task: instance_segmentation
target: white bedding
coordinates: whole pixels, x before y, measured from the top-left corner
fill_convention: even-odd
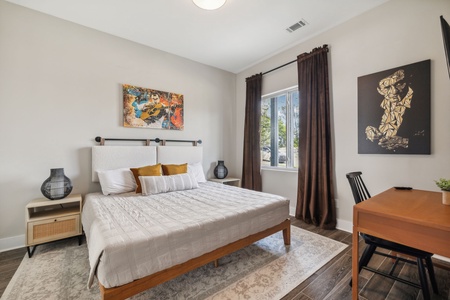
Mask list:
[[[289,217],[289,201],[283,197],[220,184],[212,182],[199,183],[200,187],[196,189],[166,193],[148,196],[132,193],[111,196],[95,193],[86,195],[82,215],[82,223],[86,235],[89,251],[90,269],[89,287],[91,286],[95,275],[103,286],[108,288],[122,285],[197,257],[227,244],[281,223]]]

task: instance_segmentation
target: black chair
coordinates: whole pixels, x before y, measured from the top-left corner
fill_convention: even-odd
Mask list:
[[[438,290],[431,256],[434,254],[420,250],[386,240],[365,234],[359,233],[366,243],[366,247],[359,261],[359,268],[358,273],[363,269],[365,269],[375,273],[417,288],[422,289],[422,293],[425,300],[430,299],[430,294],[427,280],[426,269],[427,268],[434,293],[438,295]],[[362,173],[360,172],[347,173],[346,176],[350,184],[354,199],[356,204],[366,200],[371,197],[361,177]],[[415,264],[418,266],[420,285],[416,283],[403,279],[393,275],[394,270],[399,261]],[[380,255],[391,258],[395,260],[392,267],[388,273],[382,272],[367,266],[374,253]],[[411,257],[415,257],[416,261],[411,260],[381,252],[376,251],[377,248],[382,248]],[[426,264],[425,269],[424,260]],[[350,280],[350,287],[352,283]]]

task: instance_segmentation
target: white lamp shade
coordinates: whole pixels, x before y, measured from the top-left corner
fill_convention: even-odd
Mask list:
[[[225,4],[226,0],[193,0],[194,4],[203,9],[208,10],[214,10],[219,8]]]

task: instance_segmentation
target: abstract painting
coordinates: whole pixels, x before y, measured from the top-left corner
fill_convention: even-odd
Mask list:
[[[184,102],[183,95],[175,93],[162,91],[125,84],[123,84],[123,105],[124,127],[151,128],[173,130],[184,130]]]
[[[358,77],[358,153],[363,154],[430,154],[430,84],[430,59],[411,64],[364,76]]]

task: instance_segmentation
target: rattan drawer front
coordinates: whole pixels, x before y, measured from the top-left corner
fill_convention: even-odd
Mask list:
[[[33,245],[43,243],[56,240],[81,234],[80,221],[80,217],[81,216],[77,215],[63,217],[47,219],[28,223],[28,236],[27,245]]]

